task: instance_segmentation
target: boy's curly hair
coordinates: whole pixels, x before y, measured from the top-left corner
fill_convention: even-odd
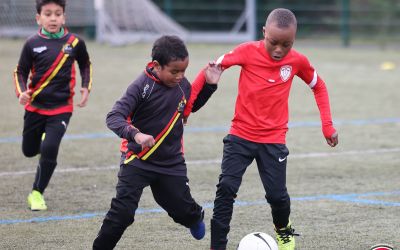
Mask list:
[[[152,61],[156,60],[161,66],[167,65],[170,61],[185,60],[188,56],[188,52],[186,47],[183,41],[179,37],[175,36],[166,36],[161,37],[154,42],[152,50]]]
[[[47,4],[52,3],[56,4],[62,7],[63,11],[64,12],[65,12],[66,0],[36,0],[36,6],[37,14],[40,14],[43,6]]]

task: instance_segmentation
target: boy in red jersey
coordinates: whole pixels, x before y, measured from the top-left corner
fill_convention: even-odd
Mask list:
[[[154,199],[168,214],[174,221],[188,228],[194,238],[200,240],[205,236],[204,212],[202,208],[191,196],[183,150],[183,125],[189,114],[196,111],[202,107],[217,88],[217,83],[222,72],[220,68],[213,66],[208,66],[199,73],[195,81],[191,85],[184,75],[189,62],[188,52],[182,40],[175,36],[163,36],[154,43],[152,51],[152,60],[134,82],[130,84],[125,93],[115,104],[107,116],[106,123],[111,130],[123,139],[121,146],[121,158],[116,197],[112,199],[111,207],[105,217],[99,233],[93,244],[93,249],[101,249],[106,250],[114,248],[128,226],[133,223],[136,210],[144,188],[150,186]],[[147,249],[143,246],[136,246],[141,249]]]
[[[22,152],[27,157],[33,157],[40,153],[39,161],[32,191],[28,197],[29,208],[33,211],[46,210],[47,208],[43,195],[57,164],[57,158],[59,147],[73,111],[73,99],[76,73],[74,63],[78,62],[83,85],[81,89],[82,97],[78,107],[85,107],[92,84],[91,65],[85,43],[82,39],[71,33],[64,27],[65,21],[65,0],[36,0],[36,6],[37,11],[36,20],[40,28],[38,33],[28,38],[24,46],[16,69],[14,73],[15,88],[19,103],[25,106],[24,123],[22,145]],[[30,83],[27,82],[30,74]]]
[[[332,147],[336,146],[338,142],[338,134],[333,126],[327,89],[324,82],[317,74],[315,70],[306,57],[292,48],[295,38],[297,27],[296,16],[289,10],[280,8],[272,11],[267,18],[263,31],[264,39],[259,41],[249,42],[241,44],[232,51],[220,57],[216,63],[225,69],[237,64],[242,67],[239,80],[239,86],[234,115],[229,133],[224,139],[224,146],[222,164],[214,204],[213,216],[211,220],[211,249],[226,249],[228,232],[233,210],[233,204],[246,169],[255,158],[259,173],[266,193],[265,197],[271,207],[279,249],[291,250],[295,248],[294,231],[289,220],[290,210],[290,199],[286,186],[286,165],[289,152],[285,144],[285,139],[288,128],[288,100],[290,88],[295,75],[301,78],[312,90],[319,109],[322,123],[322,132],[328,144]]]

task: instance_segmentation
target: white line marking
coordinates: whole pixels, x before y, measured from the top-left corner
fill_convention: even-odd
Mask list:
[[[379,149],[359,150],[355,150],[339,152],[322,152],[304,153],[289,155],[289,159],[317,158],[326,157],[341,156],[362,155],[382,153],[395,153],[400,152],[400,148],[390,148],[388,149]],[[114,170],[119,168],[119,166],[106,166],[104,167],[94,167],[72,168],[61,168],[56,169],[55,173],[64,173],[77,172],[97,170],[97,171]],[[186,161],[187,165],[193,165],[216,164],[220,164],[222,159],[210,159],[206,160],[200,160]],[[0,177],[9,176],[18,176],[32,174],[36,173],[36,169],[31,171],[22,171],[4,172],[0,172]]]
[[[118,169],[120,167],[118,166],[106,166],[104,167],[94,167],[74,168],[70,168],[58,169],[56,168],[55,174],[58,173],[80,172],[84,171],[99,170],[101,170],[99,171]],[[5,172],[0,172],[0,177],[7,176],[17,176],[22,175],[33,174],[37,172],[34,170],[30,171],[25,171]]]

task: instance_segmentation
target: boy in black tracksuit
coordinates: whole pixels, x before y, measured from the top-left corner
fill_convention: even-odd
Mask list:
[[[93,244],[93,249],[113,249],[127,227],[133,223],[135,213],[143,190],[146,186],[150,186],[155,200],[168,214],[177,223],[189,228],[194,238],[199,239],[203,238],[205,233],[205,226],[203,221],[204,213],[202,207],[192,198],[188,184],[187,171],[182,149],[183,128],[185,120],[189,114],[201,108],[216,89],[219,78],[222,70],[214,66],[207,66],[205,70],[201,71],[192,86],[184,76],[185,71],[188,65],[188,53],[184,43],[176,36],[163,36],[155,42],[152,51],[152,62],[148,64],[144,71],[128,88],[126,92],[107,115],[107,126],[124,140],[121,145],[121,166],[118,176],[117,193],[105,218],[99,233]]]
[[[57,157],[61,140],[65,133],[73,110],[73,99],[76,80],[75,61],[77,61],[82,79],[82,86],[81,91],[82,97],[78,107],[85,107],[92,84],[91,64],[85,43],[81,38],[71,33],[64,27],[65,21],[65,0],[36,0],[36,20],[40,27],[38,33],[28,38],[22,50],[18,64],[14,72],[15,91],[20,103],[25,106],[24,123],[22,145],[23,154],[27,157],[33,157],[40,154],[39,162],[32,190],[27,199],[29,207],[32,211],[46,210],[47,208],[43,195],[57,164]]]

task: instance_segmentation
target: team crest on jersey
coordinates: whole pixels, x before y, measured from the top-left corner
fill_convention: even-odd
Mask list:
[[[180,113],[182,113],[184,110],[186,102],[185,100],[181,100],[178,105],[177,111]]]
[[[66,54],[70,54],[72,51],[72,46],[70,44],[66,44],[63,49],[63,52]]]
[[[280,75],[281,79],[285,82],[290,78],[292,71],[292,67],[289,65],[285,65],[280,68]]]

